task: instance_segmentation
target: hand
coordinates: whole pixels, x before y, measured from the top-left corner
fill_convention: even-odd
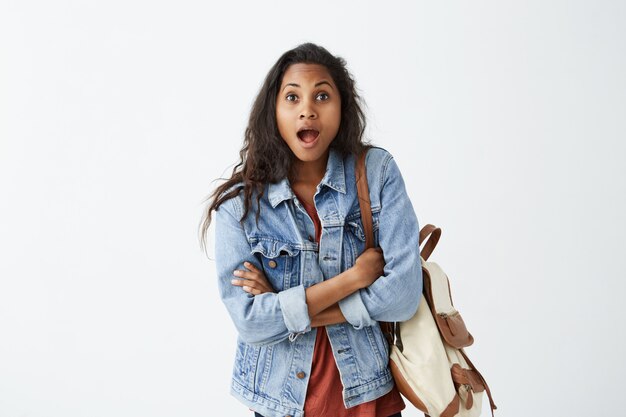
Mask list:
[[[244,266],[249,270],[235,270],[233,274],[241,279],[231,279],[231,285],[240,286],[245,291],[253,295],[257,295],[268,292],[275,292],[265,276],[257,267],[248,262],[244,262]]]
[[[375,248],[370,248],[364,251],[356,260],[355,264],[352,268],[354,271],[355,278],[357,281],[359,288],[364,288],[369,286],[381,276],[383,275],[385,263],[383,253],[381,248],[377,247]]]

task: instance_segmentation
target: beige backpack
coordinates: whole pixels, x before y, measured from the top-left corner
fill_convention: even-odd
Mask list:
[[[468,331],[461,316],[452,303],[449,280],[447,276],[438,264],[427,261],[441,236],[441,229],[429,224],[420,229],[419,245],[428,240],[420,251],[424,285],[417,313],[408,321],[396,323],[379,323],[390,345],[390,367],[398,390],[417,408],[430,417],[477,417],[481,414],[483,394],[487,392],[492,414],[497,409],[485,380],[466,355],[463,349],[473,343],[473,337]],[[362,218],[366,239],[366,248],[373,247],[373,234],[370,202],[365,169],[365,151],[356,162],[357,187]]]

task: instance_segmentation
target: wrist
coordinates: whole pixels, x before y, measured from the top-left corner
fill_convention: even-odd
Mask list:
[[[354,265],[354,266],[350,268],[345,271],[346,275],[346,280],[350,289],[350,294],[362,288],[363,284],[361,283],[360,278],[362,276],[362,272],[358,265]]]

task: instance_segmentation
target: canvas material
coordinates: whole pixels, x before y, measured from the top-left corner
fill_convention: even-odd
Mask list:
[[[431,417],[438,417],[453,399],[455,394],[455,389],[450,374],[450,367],[444,346],[442,342],[434,319],[424,296],[422,294],[417,313],[410,320],[400,323],[400,330],[405,348],[403,352],[394,344],[391,349],[390,358],[397,366],[413,390],[422,401],[428,410]]]
[[[405,349],[401,352],[398,346],[392,345],[390,352],[390,358],[396,365],[412,389],[427,408],[429,417],[440,417],[443,412],[453,400],[456,394],[460,395],[461,401],[458,413],[454,414],[455,417],[476,417],[480,415],[482,408],[482,400],[484,392],[471,392],[473,405],[467,409],[468,397],[467,388],[463,386],[456,390],[451,376],[450,369],[456,362],[465,369],[471,369],[457,348],[448,345],[442,338],[427,301],[422,293],[417,313],[409,320],[399,323],[401,337]],[[422,266],[430,273],[431,288],[436,311],[451,313],[456,311],[451,301],[447,277],[439,265],[432,262],[425,262],[422,258]]]

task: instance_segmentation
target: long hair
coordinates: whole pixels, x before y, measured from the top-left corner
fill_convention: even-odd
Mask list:
[[[285,72],[289,66],[298,63],[319,64],[326,67],[339,91],[341,100],[341,120],[337,135],[330,145],[344,156],[351,154],[357,155],[365,148],[371,146],[363,140],[366,123],[365,115],[361,107],[362,100],[356,91],[354,79],[348,70],[344,59],[333,55],[324,48],[312,43],[304,43],[284,53],[269,71],[253,104],[244,136],[243,146],[239,152],[240,160],[234,167],[230,178],[216,188],[206,200],[211,200],[201,220],[200,229],[200,239],[202,248],[206,251],[206,237],[213,213],[223,202],[238,195],[242,188],[244,193],[244,213],[240,222],[246,217],[251,207],[253,191],[257,191],[256,199],[257,203],[256,218],[257,223],[260,213],[260,200],[263,195],[265,184],[278,182],[290,174],[295,156],[279,134],[276,118],[276,100]]]

